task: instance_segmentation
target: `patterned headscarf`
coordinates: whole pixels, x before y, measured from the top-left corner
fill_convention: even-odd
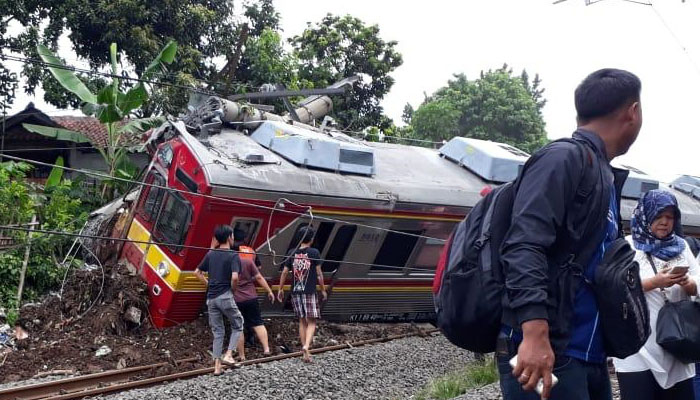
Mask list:
[[[631,228],[633,240],[636,249],[646,252],[662,260],[667,261],[679,255],[684,251],[686,244],[685,240],[681,237],[681,213],[676,199],[674,195],[667,191],[658,189],[646,192],[640,199],[631,219]],[[659,239],[654,236],[651,231],[651,225],[661,212],[668,208],[672,208],[675,216],[673,232],[665,238]]]

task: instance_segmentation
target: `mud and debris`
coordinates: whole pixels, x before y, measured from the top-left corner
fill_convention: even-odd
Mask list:
[[[52,294],[41,302],[21,307],[18,325],[29,334],[25,340],[15,340],[15,350],[7,352],[0,359],[0,383],[7,383],[45,375],[55,371],[72,371],[78,375],[164,362],[169,364],[152,373],[158,374],[211,366],[212,336],[204,312],[194,321],[165,329],[154,329],[150,323],[146,285],[140,276],[124,266],[108,262],[104,266],[104,285],[102,281],[102,268],[82,268],[71,274],[65,285],[62,298]],[[318,347],[415,331],[416,327],[410,324],[337,324],[321,321],[313,345]],[[287,349],[294,352],[300,348],[297,322],[290,318],[265,319],[271,350],[275,354]],[[248,359],[262,356],[262,347],[257,343],[253,346],[246,345],[246,355]],[[194,359],[183,363],[175,362],[186,359]]]

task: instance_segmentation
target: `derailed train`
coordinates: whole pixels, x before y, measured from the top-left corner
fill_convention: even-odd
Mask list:
[[[241,104],[213,97],[178,121],[166,123],[151,135],[154,156],[143,187],[132,212],[133,217],[127,236],[136,242],[126,242],[120,257],[140,270],[149,287],[151,317],[156,326],[165,327],[194,319],[202,308],[206,289],[193,273],[211,243],[211,233],[217,224],[229,224],[246,232],[246,242],[258,251],[263,275],[276,290],[281,263],[289,249],[296,247],[295,232],[310,223],[317,231],[314,244],[320,251],[325,279],[332,289],[321,311],[326,320],[365,321],[431,320],[434,316],[431,286],[434,270],[445,238],[479,199],[482,188],[514,179],[528,155],[508,145],[456,137],[437,150],[407,145],[359,141],[332,129],[306,125],[328,112],[333,105],[329,97],[315,96],[304,101],[291,118],[272,114]],[[700,236],[700,179],[685,175],[671,185],[681,205],[685,234]],[[659,182],[634,169],[623,191],[622,218],[628,220],[641,192],[660,186]],[[260,292],[265,315],[291,314],[289,302],[270,304]]]

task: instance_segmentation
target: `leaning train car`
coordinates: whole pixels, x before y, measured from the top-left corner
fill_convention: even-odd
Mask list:
[[[311,122],[331,109],[329,97],[313,97],[295,111],[296,121],[215,97],[179,121],[167,123],[152,134],[157,149],[135,207],[127,241],[120,256],[139,270],[149,286],[151,318],[157,327],[170,326],[197,318],[204,302],[206,289],[193,272],[209,247],[213,230],[217,224],[230,224],[246,233],[246,243],[257,249],[263,275],[276,291],[284,256],[298,245],[297,231],[310,224],[316,231],[314,246],[321,252],[323,276],[330,289],[328,299],[322,306],[323,319],[349,321],[427,321],[435,318],[430,284],[445,238],[478,200],[483,187],[513,180],[529,155],[505,144],[455,137],[438,150],[398,144],[363,142],[331,129],[316,128],[297,121]],[[625,189],[622,213],[627,220],[641,192],[659,186],[658,182],[639,172],[634,172]],[[677,191],[688,233],[700,236],[700,208],[691,191]],[[291,315],[290,301],[272,304],[260,293],[265,315]]]

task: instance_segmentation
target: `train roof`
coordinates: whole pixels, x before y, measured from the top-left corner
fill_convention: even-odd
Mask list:
[[[249,134],[226,125],[222,127],[221,132],[202,140],[189,134],[183,122],[173,122],[181,137],[199,160],[211,185],[277,192],[373,200],[392,200],[398,203],[411,203],[470,208],[481,198],[480,193],[485,186],[501,183],[483,178],[489,176],[466,165],[453,154],[435,149],[399,144],[361,141],[339,133],[327,133],[290,125],[280,121],[265,121]],[[325,142],[338,142],[344,147],[372,154],[372,173],[357,173],[308,167],[298,153],[299,146],[287,146],[295,149],[291,155],[265,142],[272,137],[282,138],[285,132],[293,136],[301,132],[309,138]],[[674,193],[678,199],[685,227],[690,229],[689,233],[700,234],[700,202],[687,193],[666,185],[658,185]],[[637,202],[637,198],[623,197],[621,209],[623,218],[628,221]],[[522,164],[527,157],[507,149],[507,145],[495,144],[510,152],[514,162]],[[494,148],[493,144],[482,146],[472,139],[458,138],[460,144],[471,143],[477,148],[487,149]],[[642,179],[642,190],[646,179],[655,182],[632,168],[635,181]],[[274,131],[276,135],[255,135],[264,131]],[[504,166],[497,165],[502,173]],[[505,175],[513,175],[511,169]],[[311,139],[307,145],[313,147]]]
[[[352,141],[351,143],[374,150],[374,173],[370,175],[336,172],[299,166],[281,155],[261,145],[249,135],[235,129],[225,128],[218,134],[210,136],[205,144],[180,127],[180,134],[204,167],[209,183],[215,186],[242,187],[250,189],[374,200],[385,200],[392,198],[399,202],[468,207],[474,204],[480,197],[479,193],[487,183],[474,174],[466,173],[460,166],[441,157],[437,150],[419,147],[385,143]],[[257,130],[272,126],[278,128],[277,122],[264,122]]]

